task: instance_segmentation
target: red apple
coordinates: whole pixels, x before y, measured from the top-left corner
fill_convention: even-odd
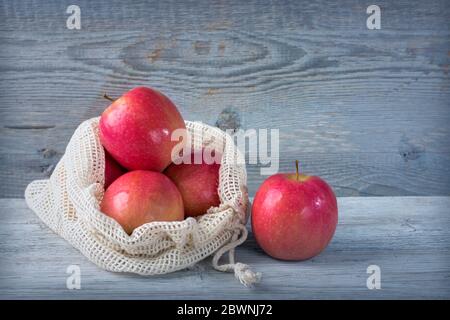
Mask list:
[[[176,107],[166,96],[156,90],[144,87],[139,87],[131,90],[115,101],[103,112],[99,124],[99,133],[102,144],[119,164],[130,170],[142,170],[163,171],[171,162],[171,152],[173,147],[180,142],[171,140],[172,132],[177,129],[186,129],[183,119]]]
[[[105,191],[109,186],[113,182],[119,177],[126,172],[125,171],[114,159],[113,159],[109,153],[105,150],[105,183],[104,185]]]
[[[331,188],[325,181],[318,177],[299,174],[297,168],[297,173],[279,174],[274,175],[265,180],[257,192],[255,196],[252,208],[252,230],[257,242],[266,253],[275,258],[285,260],[303,260],[308,259],[320,253],[328,244],[332,238],[336,228],[338,216],[337,200]]]
[[[210,161],[205,162],[201,152],[192,154],[190,163],[172,164],[163,172],[174,182],[181,194],[183,199],[185,214],[186,216],[195,217],[206,213],[209,208],[220,205],[220,199],[218,193],[219,175],[220,163],[206,164]],[[194,160],[197,159],[201,159],[197,165]]]
[[[113,182],[106,191],[103,199],[101,203],[101,211],[116,220],[128,234],[132,233],[134,229],[146,223],[157,221],[179,221],[184,219],[183,204],[181,195],[172,181],[162,173],[149,171],[138,170],[126,173]]]

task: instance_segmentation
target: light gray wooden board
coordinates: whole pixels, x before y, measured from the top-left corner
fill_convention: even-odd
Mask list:
[[[366,28],[366,1],[348,0],[331,3],[327,1],[174,1],[91,1],[81,0],[76,2],[81,8],[82,30],[66,29],[66,8],[71,2],[54,1],[0,1],[0,197],[22,197],[24,188],[31,180],[48,176],[61,156],[71,135],[79,123],[88,118],[99,115],[108,104],[100,97],[105,91],[114,97],[137,85],[154,86],[169,95],[179,107],[185,118],[213,124],[231,114],[236,114],[235,120],[218,122],[227,127],[280,129],[280,171],[292,171],[294,159],[300,159],[304,171],[322,176],[331,183],[338,195],[346,196],[395,195],[450,195],[450,114],[449,110],[450,92],[450,3],[446,1],[377,1],[382,9],[382,29],[374,31]],[[252,194],[264,178],[257,167],[249,167],[249,189]]]
[[[144,277],[128,274],[114,274],[100,269],[91,263],[65,241],[49,230],[26,205],[23,199],[0,199],[0,298],[13,299],[23,298],[78,299],[84,298],[95,299],[111,298],[148,299],[310,299],[327,298],[333,299],[426,298],[450,298],[450,197],[348,197],[339,199],[339,223],[334,239],[324,252],[311,260],[303,262],[286,262],[275,260],[267,256],[258,248],[252,235],[237,251],[237,261],[248,263],[253,269],[263,273],[262,283],[252,289],[245,288],[230,274],[218,272],[212,269],[209,259],[192,270],[178,272],[164,276]],[[81,290],[66,290],[66,268],[73,263],[81,268]],[[366,288],[367,267],[374,264],[381,268],[381,290],[370,290]]]

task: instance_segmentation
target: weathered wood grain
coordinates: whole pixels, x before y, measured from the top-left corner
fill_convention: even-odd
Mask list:
[[[450,6],[447,1],[379,1],[382,11],[382,30],[371,31],[366,29],[366,4],[355,0],[346,0],[335,4],[319,1],[245,1],[197,1],[188,3],[177,1],[138,1],[125,5],[119,1],[78,1],[82,14],[82,30],[66,30],[65,3],[57,1],[0,1],[0,161],[0,197],[20,197],[28,181],[48,176],[63,153],[70,136],[80,122],[101,113],[108,103],[100,97],[105,92],[116,97],[133,86],[148,85],[160,89],[173,99],[186,119],[245,129],[272,128],[280,130],[280,168],[289,171],[294,159],[301,159],[306,171],[323,176],[330,181],[339,195],[450,195],[450,179],[448,161],[450,154],[450,78]],[[257,167],[249,169],[249,189],[252,194],[263,179]],[[223,122],[231,112],[235,117]]]
[[[262,283],[252,289],[243,288],[232,275],[213,271],[209,259],[192,270],[178,272],[168,275],[152,277],[143,277],[127,274],[115,274],[101,270],[87,260],[75,249],[48,229],[26,206],[23,199],[0,199],[0,298],[5,299],[31,298],[72,299],[119,299],[307,299],[330,298],[368,299],[393,298],[411,299],[424,298],[450,299],[450,213],[450,197],[348,197],[339,199],[339,223],[334,239],[326,250],[316,258],[303,262],[284,262],[269,258],[258,248],[252,235],[237,251],[237,260],[250,264],[254,269],[263,273]],[[66,270],[69,265],[79,265],[81,269],[81,290],[68,290],[66,286]],[[367,267],[374,264],[381,268],[381,290],[370,290],[366,288]]]

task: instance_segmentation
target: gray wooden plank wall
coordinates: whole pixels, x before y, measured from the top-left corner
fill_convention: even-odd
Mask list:
[[[450,78],[450,1],[444,1],[281,1],[134,1],[129,3],[115,1],[9,1],[1,0],[0,9],[0,198],[21,197],[28,181],[48,176],[61,156],[72,133],[80,122],[101,113],[108,103],[101,98],[104,91],[115,97],[134,86],[147,85],[162,90],[177,104],[186,119],[235,128],[276,128],[280,130],[280,171],[292,170],[294,159],[300,159],[304,171],[322,176],[329,181],[340,196],[401,195],[449,195],[450,191]],[[81,30],[67,30],[65,9],[72,3],[81,6]],[[368,30],[366,8],[373,2],[382,8],[381,30]],[[258,166],[249,166],[249,189],[252,194],[265,177],[260,175]]]

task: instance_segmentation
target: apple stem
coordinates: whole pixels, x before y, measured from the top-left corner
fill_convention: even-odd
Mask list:
[[[299,178],[299,161],[297,160],[295,161],[296,169],[296,179],[298,182]]]
[[[115,101],[116,100],[110,97],[105,93],[104,92],[103,98],[104,98],[112,102],[113,102]]]

